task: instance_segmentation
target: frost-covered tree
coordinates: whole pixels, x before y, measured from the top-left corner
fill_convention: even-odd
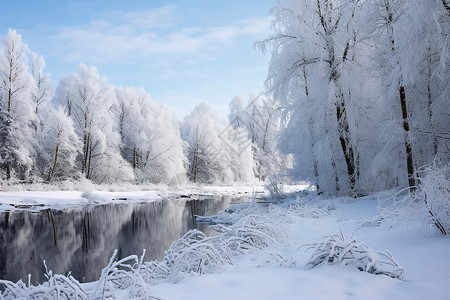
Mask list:
[[[404,79],[402,75],[402,64],[399,57],[401,54],[401,47],[399,47],[399,42],[397,38],[399,34],[397,24],[406,6],[408,1],[404,0],[396,1],[388,0],[377,1],[378,9],[378,23],[377,29],[382,31],[380,35],[382,42],[384,36],[384,43],[385,47],[382,51],[387,63],[383,63],[384,70],[389,78],[387,85],[392,88],[388,92],[387,97],[391,99],[391,106],[394,111],[398,111],[401,116],[403,130],[401,139],[404,144],[409,187],[415,187],[415,175],[411,142],[410,125]],[[396,91],[398,95],[397,98],[393,91]],[[398,101],[394,101],[395,97]],[[398,107],[401,109],[396,109]]]
[[[80,152],[81,146],[81,142],[78,136],[75,132],[72,119],[65,113],[62,107],[55,109],[48,105],[44,105],[40,112],[41,118],[45,120],[39,128],[38,133],[38,137],[39,143],[43,146],[39,156],[39,163],[42,175],[48,182],[56,178],[63,178],[74,177],[77,172],[76,163],[77,156]]]
[[[229,151],[227,140],[228,133],[224,126],[213,113],[211,108],[207,103],[202,103],[193,110],[189,115],[185,117],[181,129],[181,137],[186,142],[185,147],[185,153],[188,160],[188,176],[192,182],[207,183],[213,183],[217,182],[226,183],[231,183],[234,179],[234,175],[231,168],[232,160]]]
[[[228,152],[231,158],[231,168],[235,182],[242,182],[247,183],[255,181],[255,177],[254,173],[255,165],[253,152],[247,130],[239,127],[237,128],[227,127],[227,131],[221,137],[227,145],[229,150]]]
[[[411,141],[416,169],[424,165],[431,165],[435,158],[447,163],[450,159],[450,131],[448,124],[450,124],[450,62],[448,53],[450,53],[450,41],[448,37],[450,30],[450,17],[449,12],[443,4],[448,2],[436,0],[427,1],[423,0],[410,1],[398,25],[403,32],[398,37],[401,53],[400,57],[406,89],[411,98],[409,102],[411,123]]]
[[[131,166],[123,159],[120,153],[120,134],[117,129],[117,123],[116,116],[113,109],[116,105],[117,100],[113,88],[105,85],[104,80],[94,67],[88,67],[80,64],[79,71],[71,76],[60,81],[56,90],[54,99],[56,103],[64,106],[66,112],[73,120],[76,132],[82,141],[82,145],[80,162],[82,174],[87,178],[99,183],[108,183],[120,181],[128,181],[134,178]]]
[[[31,74],[33,78],[32,98],[35,108],[35,113],[39,118],[39,106],[46,102],[50,99],[51,86],[49,74],[44,73],[45,61],[43,57],[32,51],[31,56]],[[34,128],[37,132],[37,123]]]
[[[278,1],[273,10],[274,20],[272,25],[276,33],[258,45],[264,53],[267,46],[273,46],[272,55],[267,83],[267,87],[284,110],[284,122],[287,127],[282,149],[286,152],[294,154],[297,177],[310,178],[317,178],[327,187],[334,186],[336,190],[354,190],[357,177],[357,155],[355,147],[355,129],[352,125],[351,106],[352,99],[350,84],[343,75],[354,59],[356,47],[358,43],[358,32],[354,26],[361,1],[353,0],[342,1],[326,0],[309,1],[301,0],[292,0],[288,1]],[[334,184],[330,183],[328,178],[334,178]]]
[[[22,179],[26,177],[32,169],[34,163],[33,159],[35,155],[34,146],[36,144],[32,127],[37,121],[31,100],[31,94],[32,80],[27,68],[27,59],[28,47],[22,41],[22,37],[14,30],[10,29],[4,41],[0,58],[0,110],[2,121],[0,124],[0,130],[3,142],[0,151],[0,164],[5,173],[6,179],[10,179],[15,174]]]
[[[448,162],[449,156],[447,127],[450,121],[449,108],[449,67],[448,54],[450,47],[448,36],[450,25],[448,14],[441,0],[421,1],[401,0],[403,1],[379,0],[370,2],[368,13],[367,35],[376,50],[372,54],[374,64],[372,73],[380,78],[381,88],[373,93],[379,95],[379,103],[383,104],[385,111],[378,114],[389,118],[379,118],[381,133],[378,142],[380,147],[375,156],[373,168],[388,182],[393,182],[397,185],[415,187],[416,170],[425,164],[431,164],[435,157]]]
[[[251,94],[245,107],[243,98],[239,96],[234,97],[230,103],[229,123],[234,130],[233,136],[242,136],[237,144],[242,148],[250,148],[245,150],[252,153],[253,172],[255,177],[263,181],[269,176],[274,174],[280,171],[280,167],[279,156],[276,150],[276,133],[279,127],[279,109],[274,102],[262,94],[257,95]],[[243,136],[248,136],[248,142]]]
[[[183,144],[178,127],[173,117],[169,114],[165,108],[155,105],[151,100],[150,95],[142,89],[130,88],[116,88],[115,92],[118,100],[118,105],[117,109],[119,126],[122,142],[121,151],[123,156],[133,167],[137,182],[166,183],[179,174],[185,173],[184,165],[185,159],[183,148]]]
[[[293,176],[313,182],[323,191],[338,190],[355,194],[380,190],[397,186],[415,186],[416,170],[437,158],[445,163],[449,160],[449,81],[448,63],[450,21],[445,1],[378,0],[372,1],[346,0],[288,0],[278,1],[273,11],[274,19],[273,24],[274,34],[258,46],[265,52],[267,46],[273,46],[267,86],[282,110],[284,128],[281,135],[279,147],[285,153],[292,153],[294,158]]]

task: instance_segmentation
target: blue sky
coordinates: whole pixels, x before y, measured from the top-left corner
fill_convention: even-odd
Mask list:
[[[274,0],[230,0],[226,1],[206,0],[162,1],[139,0],[127,1],[104,0],[98,1],[55,1],[18,0],[4,2],[0,16],[0,34],[5,37],[8,28],[16,29],[30,49],[44,56],[47,66],[45,71],[50,73],[54,88],[60,78],[73,74],[81,63],[96,66],[100,74],[107,77],[107,82],[114,85],[144,87],[155,102],[167,104],[177,116],[183,116],[201,102],[210,102],[223,116],[232,96],[242,95],[246,100],[250,92],[262,92],[269,57],[254,50],[253,43],[266,37],[270,32],[270,9],[274,4]]]

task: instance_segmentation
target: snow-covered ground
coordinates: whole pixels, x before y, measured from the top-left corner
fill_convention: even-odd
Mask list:
[[[255,249],[244,255],[234,258],[233,265],[227,265],[221,272],[187,278],[176,284],[166,283],[156,285],[151,288],[151,294],[162,299],[450,299],[450,238],[438,236],[433,228],[422,221],[420,216],[384,216],[382,221],[377,216],[380,201],[387,196],[381,194],[381,200],[376,196],[359,199],[343,198],[316,201],[309,199],[299,205],[301,200],[295,200],[290,208],[274,205],[266,210],[259,208],[255,209],[257,213],[268,216],[280,226],[288,231],[290,238],[286,243],[272,245],[263,249]],[[360,271],[354,266],[337,264],[322,265],[312,269],[304,268],[312,253],[303,245],[324,241],[324,236],[341,233],[347,238],[354,237],[357,242],[364,242],[375,251],[388,249],[405,271],[403,280],[396,279],[383,275],[375,275]],[[244,210],[248,213],[253,210],[248,207]]]
[[[218,225],[222,232],[216,239],[200,238],[198,243],[183,240],[168,250],[164,261],[148,264],[137,262],[141,267],[140,272],[127,272],[134,284],[118,284],[112,278],[118,274],[110,267],[110,273],[98,282],[83,284],[73,289],[80,291],[79,296],[85,292],[89,299],[96,292],[107,290],[118,299],[129,299],[132,295],[154,297],[161,299],[364,299],[448,299],[450,295],[450,238],[438,235],[436,230],[428,223],[426,214],[410,205],[398,205],[405,197],[393,197],[394,191],[357,199],[349,198],[328,199],[305,194],[270,204],[257,202],[237,204],[211,219],[229,225]],[[356,242],[351,245],[368,250],[368,256],[375,260],[378,271],[393,270],[392,266],[380,264],[380,260],[389,261],[379,254],[369,251],[388,250],[399,265],[394,270],[398,276],[375,275],[358,269],[356,264],[344,259],[349,263],[322,264],[313,268],[305,267],[314,251],[308,245],[325,242],[329,236],[342,233],[349,246],[353,237]],[[150,195],[146,191],[143,195],[133,194],[137,198]],[[69,192],[67,199],[79,199]],[[42,286],[42,290],[51,290]],[[123,291],[120,287],[127,286]]]

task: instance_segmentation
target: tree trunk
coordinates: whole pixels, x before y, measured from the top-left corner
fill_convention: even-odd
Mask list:
[[[11,179],[11,172],[9,164],[5,166],[6,170],[6,179],[9,180]]]
[[[318,162],[316,158],[315,159],[314,147],[314,143],[315,142],[311,141],[310,146],[311,155],[313,160],[313,166],[315,182],[316,187],[318,192],[320,193],[319,176],[318,166]],[[305,86],[305,94],[308,99],[309,97],[309,93],[307,75],[305,66],[304,65],[302,70],[303,74],[303,78]],[[308,124],[308,129],[311,139],[314,137],[312,125],[313,121],[313,120],[312,116],[311,118],[310,116]],[[309,100],[311,102],[312,102],[310,98]]]
[[[400,79],[398,84],[399,88],[398,87],[400,98],[400,103],[402,115],[404,132],[404,140],[406,156],[408,179],[409,186],[411,189],[415,189],[415,179],[412,150],[409,133],[409,127],[406,100],[405,89]],[[394,25],[394,15],[392,10],[391,5],[389,0],[385,0],[384,4],[387,15],[386,21],[387,23],[388,37],[390,41],[391,45],[391,49],[392,55],[395,55]],[[398,61],[397,64],[401,64]]]
[[[431,67],[430,69],[431,61],[431,57],[430,60],[428,67],[428,73],[427,92],[427,96],[428,104],[427,102],[428,114],[429,120],[430,130],[433,131],[433,111],[432,107],[433,101],[432,102],[431,83]],[[438,143],[436,135],[433,135],[432,140],[433,138],[433,156],[436,157],[438,153]]]
[[[11,87],[13,83],[12,73],[13,69],[13,63],[10,58],[9,65],[9,76],[8,80],[9,80],[8,100],[8,113],[9,113],[11,109],[12,91]]]
[[[335,186],[336,192],[339,192],[340,190],[339,181],[339,177],[337,171],[335,162],[333,158],[331,160],[332,167],[335,172]]]
[[[84,175],[86,173],[86,169],[87,155],[87,147],[88,139],[87,134],[84,134],[83,141],[83,154],[82,167],[81,171]]]
[[[350,141],[350,135],[349,126],[345,104],[344,98],[341,90],[337,95],[336,112],[336,116],[338,124],[338,132],[340,144],[343,151],[344,156],[347,168],[347,173],[349,177],[350,181],[350,187],[353,192],[355,185],[355,160],[353,147]]]
[[[198,168],[198,145],[194,155],[194,159],[193,172],[193,182],[196,182],[197,178]]]
[[[133,149],[133,169],[136,169],[137,163],[137,151],[135,146]]]
[[[413,162],[413,157],[412,150],[409,133],[410,129],[409,128],[408,116],[407,111],[406,100],[405,89],[403,85],[400,85],[399,89],[400,97],[401,108],[403,121],[403,126],[405,133],[405,146],[407,162],[407,167],[409,187],[414,190],[415,188],[415,174]]]
[[[92,178],[91,177],[91,171],[92,153],[92,142],[90,138],[89,141],[88,161],[86,177],[88,179]]]
[[[38,116],[38,106],[36,106],[35,111],[36,116]],[[35,131],[36,133],[38,128],[37,124],[36,122],[34,128],[35,126]]]
[[[55,148],[55,153],[53,165],[50,169],[49,172],[48,176],[47,181],[50,181],[51,179],[54,175],[57,164],[59,149],[59,143],[58,143]]]
[[[442,0],[442,3],[444,7],[447,11],[450,15],[450,5],[445,1],[447,0]]]

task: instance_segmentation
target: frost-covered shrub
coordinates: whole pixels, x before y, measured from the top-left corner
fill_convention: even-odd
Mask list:
[[[266,217],[258,215],[249,215],[238,220],[235,224],[227,226],[223,224],[218,224],[210,227],[215,229],[222,234],[215,236],[207,237],[201,232],[197,230],[192,230],[187,233],[177,241],[173,243],[166,252],[162,261],[152,261],[143,263],[140,267],[140,273],[145,282],[152,284],[167,280],[171,282],[176,282],[189,275],[211,273],[220,270],[222,266],[233,263],[232,259],[233,255],[240,255],[252,249],[259,248],[263,248],[273,244],[277,244],[281,243],[287,239],[288,235],[282,228]]]
[[[115,250],[107,266],[102,270],[101,275],[96,288],[89,296],[89,299],[115,299],[115,290],[118,289],[127,291],[127,299],[155,299],[150,296],[149,291],[150,291],[149,286],[145,281],[140,270],[143,264],[143,258],[145,255],[145,249],[139,261],[137,255],[131,255],[116,261],[117,254],[117,250]]]
[[[170,248],[165,253],[165,257],[164,259],[168,267],[171,268],[171,273],[177,277],[182,275],[211,273],[216,271],[223,265],[232,263],[230,254],[224,246],[225,243],[223,237],[207,237],[201,232],[197,230],[192,230],[187,233],[179,240],[172,244]]]
[[[338,264],[355,266],[357,268],[362,271],[377,275],[381,274],[389,276],[393,278],[403,279],[404,274],[404,270],[395,260],[391,253],[386,250],[386,253],[378,252],[383,258],[380,258],[374,250],[373,250],[364,243],[359,243],[352,237],[348,239],[345,239],[342,233],[330,236],[324,241],[325,242],[308,245],[313,251],[313,253],[306,265],[306,268],[310,269],[323,264]]]
[[[113,299],[114,293],[114,288],[124,289],[129,287],[133,282],[133,266],[125,263],[131,261],[134,265],[138,263],[137,256],[133,255],[122,259],[118,261],[115,261],[117,254],[117,250],[115,250],[107,266],[102,270],[98,285],[92,296],[93,299]]]
[[[166,279],[172,282],[176,282],[188,275],[211,273],[216,271],[226,264],[232,264],[231,255],[227,249],[225,240],[222,236],[211,237],[207,237],[201,232],[197,230],[190,230],[181,238],[172,244],[169,249],[165,251],[164,258],[162,261],[155,261],[145,262],[140,268],[140,272],[145,281],[152,284]]]
[[[288,239],[288,234],[278,225],[270,219],[264,216],[256,215],[249,215],[239,220],[237,223],[232,226],[216,225],[211,227],[217,231],[222,233],[224,238],[227,242],[228,249],[234,254],[241,254],[253,248],[264,248],[270,245],[279,244]]]
[[[419,188],[416,191],[412,196],[414,200],[422,200],[425,205],[431,219],[431,223],[435,225],[441,233],[445,235],[450,233],[450,164],[442,166],[435,164],[432,166],[424,169],[420,182]]]
[[[335,209],[333,205],[328,205],[325,207],[321,207],[315,204],[311,205],[309,205],[300,201],[300,202],[293,204],[289,206],[289,210],[295,214],[302,218],[320,218],[325,217],[330,215],[330,211],[334,209]]]
[[[83,289],[78,281],[71,275],[66,276],[59,274],[53,274],[52,270],[47,270],[44,260],[46,271],[47,282],[41,285],[34,286],[29,283],[28,285],[24,284],[21,280],[15,283],[5,280],[0,280],[0,285],[4,291],[0,293],[0,299],[32,299],[36,300],[41,299],[50,299],[73,300],[84,300],[91,299]]]

